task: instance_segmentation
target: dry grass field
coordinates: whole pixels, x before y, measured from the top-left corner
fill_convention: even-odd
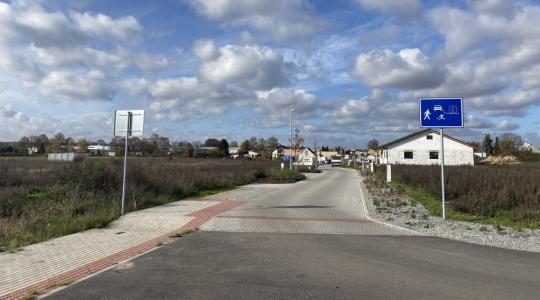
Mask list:
[[[487,219],[507,225],[517,224],[518,226],[537,227],[540,223],[540,166],[536,164],[520,164],[518,165],[488,166],[449,166],[445,168],[446,172],[445,180],[447,201],[450,209],[458,214],[462,219],[467,215]],[[392,167],[392,181],[405,187],[415,189],[414,194],[421,198],[427,198],[431,196],[434,200],[434,208],[438,209],[441,190],[440,183],[440,166],[412,166],[398,165]],[[384,172],[379,172],[381,180],[386,177]]]
[[[0,164],[0,251],[14,250],[21,246],[88,229],[106,226],[111,221],[119,216],[123,163],[122,159],[90,159],[79,163],[53,162],[37,159],[1,159]],[[179,200],[187,197],[207,194],[216,191],[228,189],[262,179],[270,181],[275,177],[276,181],[282,182],[299,180],[298,174],[277,170],[279,164],[273,161],[255,160],[191,159],[133,159],[128,162],[128,184],[126,204],[127,212]]]

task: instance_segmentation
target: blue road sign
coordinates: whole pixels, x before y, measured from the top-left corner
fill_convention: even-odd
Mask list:
[[[420,99],[420,115],[421,127],[435,127],[439,128],[458,127],[463,127],[464,125],[463,103],[462,98],[427,98],[425,99]]]
[[[283,160],[285,161],[289,161],[291,158],[292,157],[288,155],[284,155]]]

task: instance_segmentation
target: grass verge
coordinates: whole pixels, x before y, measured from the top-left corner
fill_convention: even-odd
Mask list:
[[[451,207],[453,206],[447,204],[446,209],[446,217],[451,220],[471,222],[496,226],[503,226],[515,229],[529,228],[532,229],[540,229],[540,222],[517,221],[513,219],[513,213],[510,211],[499,211],[492,217],[479,216],[456,211]],[[414,188],[398,182],[393,182],[392,186],[404,193],[414,201],[418,202],[424,206],[433,216],[442,216],[442,209],[441,200],[421,188]]]
[[[274,168],[265,174],[266,176],[259,181],[266,183],[292,183],[306,179],[306,176],[299,172],[295,170],[284,169],[280,169]]]

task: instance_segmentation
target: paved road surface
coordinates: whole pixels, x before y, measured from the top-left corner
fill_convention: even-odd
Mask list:
[[[349,234],[388,234],[395,235],[410,234],[410,232],[383,225],[366,219],[366,214],[361,195],[360,179],[357,173],[351,170],[339,168],[326,168],[322,174],[306,174],[310,177],[304,181],[293,184],[278,185],[257,184],[247,186],[237,190],[214,196],[219,199],[236,200],[245,200],[245,204],[226,212],[204,224],[201,229],[205,231],[254,232],[320,233]]]
[[[411,236],[410,232],[386,226],[366,219],[357,175],[352,170],[331,169],[294,185],[252,185],[210,197],[214,199],[241,200],[244,204],[211,219],[201,227],[201,231],[179,239],[156,250],[52,294],[49,299],[287,299],[295,298],[396,299],[428,298],[435,299],[537,299],[540,294],[540,254],[506,250],[428,237]]]
[[[428,237],[291,234],[261,233],[224,233],[198,232],[173,242],[132,261],[56,293],[50,299],[293,299],[538,299],[540,291],[540,256],[532,253],[510,251]]]

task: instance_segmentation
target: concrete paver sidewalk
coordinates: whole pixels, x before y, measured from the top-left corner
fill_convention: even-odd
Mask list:
[[[149,250],[177,234],[197,228],[212,217],[242,203],[241,201],[218,200],[184,200],[127,214],[110,224],[107,228],[90,230],[58,238],[48,241],[24,247],[22,251],[11,253],[0,253],[0,299],[18,299],[33,292],[43,292],[60,285],[64,285],[138,254]]]

